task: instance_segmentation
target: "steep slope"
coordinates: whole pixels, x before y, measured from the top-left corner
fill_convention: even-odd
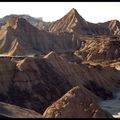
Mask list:
[[[113,68],[107,67],[103,68],[99,66],[91,66],[73,63],[69,62],[61,57],[58,56],[55,52],[51,52],[43,58],[39,57],[17,57],[19,58],[11,57],[0,57],[0,90],[0,101],[5,102],[19,106],[27,108],[32,109],[40,113],[43,113],[47,107],[49,107],[53,102],[57,100],[73,87],[76,86],[80,86],[84,92],[85,91],[88,93],[89,90],[91,97],[96,98],[96,102],[100,100],[101,99],[110,99],[113,97],[112,94],[116,86],[120,79],[120,75],[119,71],[118,71]]]
[[[44,61],[43,59],[39,58],[15,58],[5,57],[1,57],[0,60],[0,85],[0,101],[5,102],[27,108],[32,109],[40,113],[44,112],[44,111],[51,103],[59,98],[69,90],[73,86],[68,82],[69,81],[63,77],[65,76],[62,76],[57,73],[55,68],[50,64]]]
[[[47,49],[49,42],[49,35],[44,31],[40,31],[36,28],[34,27],[30,24],[24,19],[16,17],[10,17],[10,18],[6,24],[0,31],[1,37],[0,41],[1,41],[0,47],[1,49],[1,53],[5,54],[14,55],[21,55],[32,54],[36,54],[48,51],[48,47]]]
[[[76,9],[73,8],[72,10],[63,17],[60,19],[50,24],[49,29],[49,31],[54,32],[58,32],[56,31],[61,32],[75,32],[73,31],[77,32],[80,32],[82,34],[83,32],[83,35],[86,31],[83,30],[87,27],[88,24],[79,14],[76,10]],[[83,28],[84,29],[79,29],[79,28]]]
[[[65,16],[58,20],[54,22],[50,23],[49,27],[49,31],[52,32],[75,32],[79,34],[88,35],[120,35],[120,22],[117,20],[113,20],[102,23],[95,23],[97,24],[91,23],[87,21],[82,17],[79,14],[76,9],[73,8],[70,12],[68,12]]]
[[[51,51],[63,52],[76,50],[76,49],[80,47],[81,43],[79,37],[79,35],[77,35],[69,33],[55,34],[47,32],[43,30],[39,30],[33,26],[24,19],[16,17],[10,17],[10,18],[6,24],[4,25],[0,31],[0,54],[17,55],[21,55],[38,54],[46,54]]]
[[[0,119],[1,117],[8,118],[42,118],[42,115],[32,110],[24,108],[17,106],[2,102],[0,102]]]
[[[88,60],[95,61],[99,60],[100,61],[106,61],[115,60],[119,58],[120,56],[120,37],[118,36],[101,36],[95,37],[91,36],[93,37],[82,38],[86,41],[84,41],[84,45],[77,51],[75,53],[76,55],[81,56],[83,60]]]
[[[102,23],[98,23],[97,26],[99,27],[98,30],[98,32],[99,30],[101,35],[105,33],[107,35],[120,35],[120,22],[117,20],[112,20]]]
[[[26,20],[31,24],[39,29],[43,29],[47,30],[47,28],[49,24],[49,22],[46,22],[41,19],[43,18],[39,19],[41,18],[35,18],[31,16],[23,14],[24,15],[20,15],[12,14],[10,15],[4,16],[4,17],[0,19],[0,27],[3,25],[5,25],[9,18],[12,17],[17,17],[22,18]]]
[[[21,54],[23,55],[27,53],[28,54],[32,54],[34,52],[38,52],[38,51],[33,49],[32,41],[28,39],[32,36],[30,36],[28,38],[27,32],[28,30],[29,35],[31,34],[29,33],[33,31],[29,31],[30,30],[32,29],[32,26],[29,24],[23,19],[19,19],[16,17],[11,17],[8,21],[3,27],[0,32],[1,36],[0,37],[0,42],[1,54],[15,55],[17,51],[17,54]]]
[[[66,79],[68,79],[70,83],[74,86],[80,85],[78,86],[81,86],[82,85],[90,90],[98,96],[104,99],[107,99],[112,97],[112,93],[116,86],[119,81],[120,78],[119,71],[118,71],[113,68],[109,67],[95,66],[79,64],[75,63],[69,62],[61,57],[60,57],[54,52],[52,52],[50,53],[43,58],[47,61],[47,62],[51,64],[56,68],[58,73],[64,75]]]
[[[80,48],[82,44],[82,40],[81,35],[78,34],[77,31],[75,33],[73,29],[72,33],[68,31],[66,32],[50,33],[46,31],[42,30],[38,30],[37,28],[33,26],[24,19],[17,16],[14,16],[10,17],[6,24],[3,26],[2,27],[0,31],[0,54],[11,55],[23,55],[46,54],[50,52],[50,51],[54,51],[59,53],[63,53],[67,54],[72,53]],[[69,26],[68,28],[66,29],[72,29],[74,28],[70,26],[76,21],[75,20],[77,19],[79,22],[76,24],[81,30],[81,28],[80,25],[81,25],[86,26],[91,29],[92,27],[89,26],[85,20],[81,18],[75,9],[72,9],[69,14],[65,16],[65,20],[68,17],[69,20],[73,19],[73,21],[71,22],[66,23],[66,26]],[[118,24],[117,22],[112,22],[109,26],[110,29],[114,29],[115,25]],[[84,34],[88,34],[90,33],[81,32],[81,34],[86,33]],[[113,23],[116,24],[112,26]],[[68,23],[72,23],[69,25],[68,24]],[[78,23],[80,23],[81,24],[79,25]],[[102,37],[101,40],[99,41],[102,41]],[[75,30],[77,30],[76,27]],[[101,31],[103,31],[102,28]],[[66,22],[68,21],[67,19]],[[57,26],[56,28],[58,28]],[[62,28],[64,28],[63,26]],[[110,54],[112,54],[111,52]]]
[[[112,118],[112,115],[109,115],[111,114],[101,109],[96,103],[94,99],[94,97],[91,97],[91,93],[87,91],[82,90],[79,86],[73,88],[69,91],[62,97],[57,101],[51,105],[51,106],[47,108],[43,115],[44,117],[51,118]]]

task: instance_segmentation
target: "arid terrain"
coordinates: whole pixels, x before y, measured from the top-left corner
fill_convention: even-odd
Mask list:
[[[115,118],[120,118],[120,109],[119,105],[120,101],[120,22],[117,20],[113,20],[102,23],[92,23],[88,22],[73,8],[66,15],[62,17],[58,20],[51,22],[46,22],[36,18],[26,15],[8,15],[0,19],[0,117],[19,118]]]

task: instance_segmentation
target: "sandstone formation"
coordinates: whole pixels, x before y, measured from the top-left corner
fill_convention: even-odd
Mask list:
[[[39,18],[35,18],[31,16],[23,14],[21,15],[12,14],[10,15],[4,16],[4,17],[0,19],[0,27],[1,27],[6,24],[6,23],[10,17],[15,17],[22,18],[26,20],[31,24],[39,29],[43,29],[47,30],[48,26],[50,23],[51,22],[46,22]]]
[[[91,23],[87,21],[81,16],[79,14],[76,9],[73,8],[70,12],[68,12],[65,16],[58,20],[51,23],[50,23],[49,27],[49,31],[52,32],[74,32],[84,35],[120,35],[120,22],[117,20],[113,20],[102,23],[95,23],[97,24]]]
[[[79,48],[81,44],[79,37],[80,36],[73,33],[57,33],[59,34],[50,33],[46,31],[37,29],[37,28],[33,26],[24,19],[13,16],[14,17],[10,17],[6,24],[1,28],[0,33],[0,54],[13,55],[21,55],[42,54],[46,54],[53,50],[61,53],[66,52],[72,52]]]
[[[54,32],[75,32],[73,31],[78,32],[76,31],[83,33],[83,35],[86,31],[79,29],[81,26],[81,28],[85,26],[86,27],[87,27],[87,23],[79,14],[76,10],[76,9],[73,8],[73,9],[62,18],[50,24],[49,29],[49,31]]]
[[[115,20],[109,21],[104,23],[100,23],[96,24],[88,22],[83,18],[79,14],[74,8],[70,12],[60,19],[47,25],[46,28],[39,29],[39,25],[35,25],[37,21],[29,16],[21,16],[15,15],[9,16],[3,25],[0,18],[0,26],[1,24],[0,33],[0,102],[0,110],[2,105],[7,110],[12,112],[14,118],[18,116],[14,115],[18,112],[22,115],[17,117],[22,117],[23,113],[28,113],[29,109],[33,110],[47,117],[61,118],[66,117],[88,117],[92,118],[97,117],[112,117],[110,114],[100,108],[98,102],[102,100],[106,100],[110,99],[115,96],[113,94],[120,82],[120,38],[120,25],[119,21]],[[13,104],[17,106],[24,107],[23,109],[18,107],[12,106]],[[6,103],[12,104],[10,106]],[[32,117],[38,117],[36,112],[36,116]],[[22,109],[22,114],[20,109]],[[0,114],[1,116],[4,114]]]
[[[108,67],[104,67],[96,65],[97,66],[90,65],[76,64],[78,63],[69,62],[63,58],[59,56],[54,52],[52,52],[50,53],[44,57],[45,60],[49,63],[50,63],[57,69],[58,73],[64,75],[67,80],[74,86],[78,86],[77,85],[81,86],[82,85],[90,90],[98,96],[104,99],[107,99],[112,97],[112,92],[115,88],[119,81],[120,76],[119,74],[120,72],[114,69],[115,68]]]
[[[0,85],[0,101],[1,101],[27,108],[32,109],[40,113],[42,113],[51,103],[59,98],[64,94],[70,89],[71,89],[72,85],[66,80],[64,76],[58,74],[53,66],[45,61],[45,60],[37,58],[17,58],[1,57],[0,60]]]
[[[0,77],[1,75],[0,84],[0,101],[1,101],[27,108],[32,109],[40,113],[43,113],[47,107],[57,100],[69,90],[73,87],[77,85],[79,86],[86,91],[90,90],[92,92],[93,96],[96,96],[96,101],[99,101],[101,99],[107,99],[112,97],[112,93],[119,80],[120,76],[119,75],[119,71],[109,67],[108,68],[104,68],[95,66],[90,66],[69,62],[63,58],[58,56],[55,52],[51,52],[43,58],[35,57],[36,58],[30,57],[22,57],[18,58],[10,57],[1,57],[0,60]]]
[[[114,33],[99,33],[99,30],[96,30],[98,28],[102,31],[106,31],[108,30],[104,30],[101,23],[98,24],[97,28],[95,26],[95,30],[90,30],[94,28],[91,24],[93,23],[89,23],[82,18],[75,9],[72,9],[69,13],[59,20],[50,24],[49,32],[45,30],[40,30],[35,27],[24,19],[18,16],[10,16],[5,25],[3,25],[0,31],[0,54],[7,55],[29,55],[42,54],[46,54],[50,52],[50,51],[54,51],[58,53],[66,54],[66,55],[70,54],[79,49],[83,48],[84,45],[85,47],[85,55],[82,56],[84,56],[88,55],[89,58],[91,58],[91,54],[95,54],[97,54],[98,55],[95,55],[95,58],[100,56],[105,56],[106,53],[102,53],[98,54],[97,53],[100,51],[105,51],[111,49],[113,43],[114,37],[112,38],[111,36],[110,40],[101,40],[105,38],[97,35],[103,34],[110,35]],[[115,29],[115,25],[119,26],[117,20],[117,22],[113,21],[112,23],[111,21],[109,26],[108,22],[104,23],[106,25],[102,25],[107,29],[108,27],[111,31],[116,32],[112,29]],[[119,57],[119,50],[116,50],[115,46],[114,44],[114,48],[112,53],[110,50],[110,54],[109,58],[107,55],[107,58],[111,59],[115,58],[115,59]],[[94,35],[96,40],[96,37],[101,37],[98,41],[94,40],[88,41],[87,40],[83,40],[83,38],[81,34],[85,36],[85,37],[89,34],[93,34],[87,37],[92,38],[93,38]],[[93,47],[89,50],[96,50],[95,52],[93,53],[91,52],[87,54],[86,46],[90,46]],[[101,47],[99,51],[98,49],[97,51],[95,47],[94,49],[94,43],[96,47]],[[118,55],[117,56],[117,57],[112,56],[113,52]],[[103,45],[104,43],[104,46],[105,50],[101,50]],[[110,46],[110,48],[106,48],[106,46]],[[95,33],[89,31],[96,31]],[[107,23],[109,27],[106,26]],[[116,41],[119,42],[119,40]],[[100,45],[96,45],[96,44],[98,44]],[[53,31],[55,30],[56,32]]]
[[[110,20],[106,22],[102,23],[92,23],[87,21],[81,16],[79,14],[75,8],[72,8],[65,16],[58,20],[51,22],[47,22],[43,21],[38,18],[35,18],[28,15],[16,15],[14,14],[8,15],[0,19],[0,26],[1,28],[4,24],[5,25],[9,18],[14,17],[22,18],[26,20],[32,25],[40,30],[44,29],[44,30],[52,32],[74,32],[86,35],[116,35],[120,35],[120,23],[119,21],[114,19],[115,20]]]
[[[106,61],[115,60],[119,58],[120,56],[120,37],[118,36],[90,36],[92,37],[88,36],[90,37],[81,37],[81,40],[82,38],[84,45],[83,43],[83,47],[82,45],[79,50],[75,52],[76,55],[81,56],[83,60],[96,61]]]
[[[112,118],[112,115],[109,113],[101,109],[95,102],[94,98],[92,96],[91,98],[91,93],[89,92],[87,92],[83,90],[79,87],[75,87],[73,88],[64,95],[64,96],[54,103],[49,107],[46,110],[43,115],[44,117],[49,118]]]

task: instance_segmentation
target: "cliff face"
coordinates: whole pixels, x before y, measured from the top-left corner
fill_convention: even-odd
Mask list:
[[[101,109],[95,102],[94,97],[91,97],[91,93],[83,90],[79,87],[75,87],[73,88],[69,91],[62,97],[57,101],[51,105],[51,106],[47,108],[43,115],[44,117],[51,118],[112,118],[112,116],[107,112]]]

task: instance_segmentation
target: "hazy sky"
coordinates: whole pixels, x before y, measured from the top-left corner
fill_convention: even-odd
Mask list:
[[[0,2],[0,17],[2,17],[6,15],[13,14],[26,14],[30,15],[34,17],[43,17],[43,20],[46,21],[54,21],[62,17],[63,16],[73,8],[77,9],[77,10],[81,16],[85,19],[90,22],[96,23],[97,22],[103,22],[114,19],[120,20],[120,2]]]

